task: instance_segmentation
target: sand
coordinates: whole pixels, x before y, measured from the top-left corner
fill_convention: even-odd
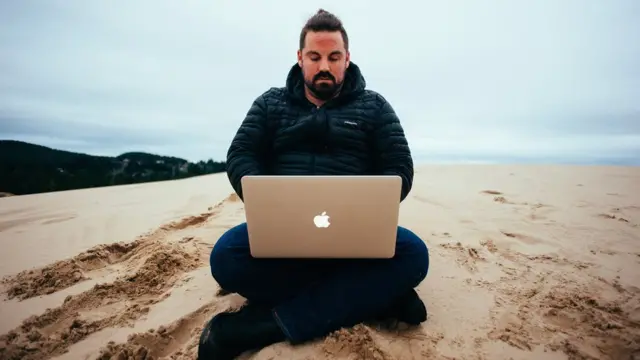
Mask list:
[[[413,191],[402,205],[400,223],[418,233],[430,247],[431,267],[426,280],[417,289],[429,310],[429,320],[419,327],[389,330],[369,323],[338,331],[321,340],[295,348],[283,343],[242,355],[246,359],[640,359],[640,167],[433,165],[418,168]],[[245,299],[236,294],[223,294],[208,271],[208,255],[215,241],[227,229],[245,220],[242,202],[235,196],[224,173],[177,181],[0,198],[0,269],[2,297],[0,308],[0,359],[194,359],[201,327],[214,313],[240,307]]]

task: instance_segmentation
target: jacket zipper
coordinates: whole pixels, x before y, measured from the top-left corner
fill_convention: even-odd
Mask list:
[[[316,172],[316,155],[315,150],[312,154],[311,159],[311,174],[308,175],[314,175]],[[314,106],[312,109],[312,111],[316,117],[318,116],[318,112],[320,108],[314,105]]]

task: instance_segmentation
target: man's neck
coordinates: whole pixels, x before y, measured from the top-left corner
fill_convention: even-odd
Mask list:
[[[308,88],[305,87],[305,97],[318,108],[325,104],[326,102],[325,100],[321,100],[315,97]]]

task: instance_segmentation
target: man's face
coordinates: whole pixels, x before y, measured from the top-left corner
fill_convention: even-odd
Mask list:
[[[298,63],[301,68],[306,86],[313,96],[320,100],[329,100],[338,93],[342,86],[344,79],[346,70],[349,65],[349,53],[346,51],[341,33],[338,31],[333,32],[308,32],[306,36],[304,49],[298,51]]]

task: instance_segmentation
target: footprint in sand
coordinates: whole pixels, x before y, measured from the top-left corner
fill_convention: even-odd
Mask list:
[[[545,220],[547,215],[551,212],[556,211],[549,205],[538,203],[533,203],[523,202],[519,203],[513,202],[504,197],[502,192],[494,190],[484,190],[480,192],[481,194],[494,195],[493,200],[494,202],[502,204],[514,205],[517,206],[513,209],[517,212],[521,212],[519,210],[522,206],[526,206],[530,212],[526,217],[530,220]]]
[[[487,195],[493,195],[493,201],[498,203],[505,204],[513,204],[513,203],[509,201],[504,197],[502,192],[495,190],[484,190],[479,193]]]
[[[597,215],[597,217],[605,219],[614,220],[619,221],[617,222],[628,224],[635,227],[636,225],[637,224],[632,224],[627,218],[623,217],[620,215],[616,215],[604,213],[602,213]],[[620,212],[619,208],[618,211],[616,212]]]
[[[529,331],[521,326],[523,315],[521,311],[514,310],[511,306],[507,306],[500,315],[494,314],[495,309],[491,309],[492,317],[496,317],[494,328],[487,333],[487,337],[492,340],[502,341],[515,348],[525,351],[531,351],[535,344]]]
[[[181,276],[206,264],[202,255],[204,248],[195,243],[197,230],[219,214],[221,209],[235,200],[231,195],[208,212],[195,216],[189,216],[162,226],[158,229],[142,236],[130,243],[120,243],[98,246],[71,259],[59,262],[40,269],[23,272],[4,281],[9,287],[9,292],[15,297],[23,299],[58,291],[90,277],[99,269],[108,270],[118,273],[114,280],[99,284],[84,292],[68,296],[60,307],[46,310],[43,314],[28,318],[18,327],[0,337],[0,344],[5,345],[1,353],[3,357],[31,360],[47,358],[63,354],[69,347],[104,328],[130,325],[149,311],[149,307],[167,298],[169,290],[180,280]]]
[[[510,203],[505,197],[501,196],[497,196],[493,198],[494,202],[496,202],[504,204],[510,204]]]
[[[484,190],[479,193],[491,195],[502,195],[503,193],[499,191],[493,190]]]
[[[504,240],[500,241],[500,246],[505,248],[509,252],[516,255],[523,256],[526,258],[537,257],[543,257],[548,256],[545,254],[555,254],[558,252],[559,248],[558,244],[553,241],[547,240],[547,239],[525,234],[502,230],[501,232],[504,237]]]
[[[546,243],[545,241],[538,238],[513,232],[501,231],[501,233],[507,237],[516,239],[526,244],[531,245]]]
[[[490,253],[499,255],[501,258],[518,263],[522,262],[529,263],[530,261],[543,262],[552,262],[559,265],[571,265],[577,268],[584,268],[589,266],[589,264],[569,260],[555,255],[558,249],[556,245],[551,242],[535,237],[507,231],[500,231],[505,239],[494,239],[487,237],[480,241],[480,245],[487,249]]]
[[[498,247],[494,244],[493,240],[489,238],[483,239],[485,240],[480,241],[480,245],[486,248],[487,248],[488,251],[492,253],[496,253],[498,251]]]
[[[459,242],[456,243],[451,243],[439,244],[439,246],[446,249],[455,251],[456,255],[456,262],[461,266],[473,273],[478,271],[477,262],[485,262],[486,258],[480,254],[479,250],[475,248],[471,247],[465,247]]]

